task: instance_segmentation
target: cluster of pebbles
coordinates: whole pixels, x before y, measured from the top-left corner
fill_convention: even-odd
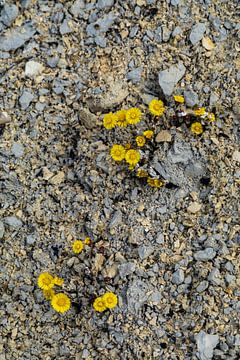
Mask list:
[[[0,0],[0,261],[0,360],[96,359],[193,360],[221,359],[236,360],[240,355],[239,316],[240,309],[239,270],[239,184],[240,180],[239,121],[240,110],[239,95],[240,64],[238,55],[240,33],[237,1],[211,0],[134,0],[130,1],[98,0],[53,1],[37,0]],[[102,115],[107,112],[137,106],[144,110],[153,97],[162,99],[168,109],[161,122],[152,124],[160,139],[151,154],[151,168],[174,186],[152,189],[142,185],[140,181],[110,160],[109,151],[117,136],[102,128]],[[184,124],[170,124],[172,95],[184,95],[187,107],[203,106],[216,114],[216,120],[200,137],[190,133]],[[72,309],[64,315],[59,315],[50,308],[37,287],[37,277],[44,270],[65,278],[64,291],[72,298]],[[114,310],[98,314],[92,309],[93,300],[108,290],[118,294],[119,304]],[[72,241],[86,237],[92,238],[92,245],[76,257],[71,250]],[[137,130],[145,129],[151,125],[144,118]]]

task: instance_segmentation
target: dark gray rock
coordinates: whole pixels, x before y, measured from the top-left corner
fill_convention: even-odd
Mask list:
[[[34,96],[30,91],[24,90],[20,98],[19,97],[19,102],[21,106],[22,109],[25,110],[27,109],[34,98]]]
[[[192,44],[193,45],[197,44],[203,37],[206,30],[206,24],[202,23],[198,23],[193,26],[190,35],[190,40]]]
[[[30,24],[28,24],[21,27],[16,28],[7,33],[2,36],[0,36],[0,50],[9,52],[7,51],[15,50],[22,46],[29,40],[32,38],[36,31]]]
[[[137,67],[139,68],[136,68],[127,73],[126,78],[127,76],[127,79],[131,81],[134,84],[139,83],[141,79],[142,67]]]
[[[10,26],[14,21],[17,17],[19,12],[17,6],[13,4],[12,5],[6,4],[5,4],[1,13],[0,21],[2,21],[6,26]]]
[[[172,283],[178,285],[184,282],[184,271],[181,269],[179,269],[173,273],[172,278]]]
[[[176,65],[172,65],[167,69],[159,72],[159,84],[165,96],[166,95],[172,95],[175,85],[181,80],[185,73],[186,69],[182,62],[180,62]]]
[[[185,92],[184,90],[184,94],[185,102],[188,107],[192,107],[198,104],[199,103],[199,99],[197,93],[193,92],[195,91],[190,90],[186,90]]]
[[[214,335],[208,334],[203,331],[200,331],[196,336],[195,334],[195,339],[197,343],[198,355],[200,360],[209,360],[213,358],[213,349],[218,345],[219,341],[219,337],[218,335]]]
[[[216,251],[212,248],[206,248],[205,250],[201,250],[196,252],[194,255],[195,260],[201,261],[205,261],[212,260],[216,255]]]

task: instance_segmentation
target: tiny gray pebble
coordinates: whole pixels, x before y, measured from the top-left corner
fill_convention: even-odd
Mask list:
[[[206,290],[207,289],[209,284],[208,281],[205,280],[201,282],[196,289],[196,291],[200,293]]]
[[[21,106],[22,109],[25,110],[28,108],[34,98],[34,96],[30,91],[24,90],[20,98],[19,97],[19,102]]]
[[[184,271],[181,269],[179,269],[173,273],[172,278],[172,283],[173,283],[177,285],[178,285],[184,282]]]

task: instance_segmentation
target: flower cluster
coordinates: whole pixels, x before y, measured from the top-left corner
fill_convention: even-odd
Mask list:
[[[117,306],[118,300],[117,295],[116,295],[112,292],[106,292],[103,296],[99,297],[98,297],[94,300],[93,307],[96,311],[101,312],[105,311],[107,309],[112,309]]]
[[[127,110],[124,109],[120,110],[115,113],[110,112],[110,113],[104,115],[103,121],[103,125],[106,129],[110,130],[116,127],[125,127],[128,125],[135,125],[141,120],[142,114],[140,109],[136,108],[131,108]]]
[[[66,294],[62,293],[55,293],[54,288],[55,285],[59,286],[63,286],[64,280],[61,278],[52,276],[52,275],[47,272],[44,272],[39,275],[38,280],[38,284],[39,288],[43,290],[43,294],[46,300],[50,300],[51,301],[51,305],[54,310],[60,313],[63,313],[69,310],[71,306],[71,302],[69,297]]]
[[[89,245],[87,246],[91,245],[91,239],[88,237],[86,237],[83,241],[79,240],[75,240],[72,245],[73,252],[76,254],[80,254],[84,248],[84,245]]]

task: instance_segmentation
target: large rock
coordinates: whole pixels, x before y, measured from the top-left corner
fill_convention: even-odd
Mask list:
[[[199,23],[195,25],[192,28],[190,35],[190,40],[192,44],[193,45],[197,44],[203,37],[206,30],[206,25],[203,23]]]
[[[28,24],[21,27],[16,28],[6,33],[2,36],[0,36],[0,50],[8,52],[8,51],[15,50],[22,46],[29,40],[32,38],[36,31],[30,24]]]
[[[185,73],[186,69],[182,62],[180,62],[176,65],[173,65],[167,69],[160,72],[159,73],[159,84],[164,94],[165,95],[169,96],[173,93],[175,85],[181,80]]]
[[[42,73],[42,72],[44,68],[42,64],[31,60],[32,61],[28,61],[25,66],[25,75],[31,78],[33,78]]]
[[[198,355],[200,360],[209,360],[213,358],[213,350],[217,345],[219,342],[219,337],[218,335],[214,335],[208,334],[203,331],[200,331],[196,336],[195,334],[195,339],[197,343],[198,352],[199,354]]]
[[[216,251],[212,248],[208,247],[210,248],[207,248],[203,250],[197,251],[194,255],[195,260],[202,261],[208,261],[213,259],[216,255]]]
[[[4,25],[9,26],[11,25],[18,15],[19,11],[17,6],[13,4],[12,5],[6,4],[5,4],[2,11],[0,19],[4,24]]]

